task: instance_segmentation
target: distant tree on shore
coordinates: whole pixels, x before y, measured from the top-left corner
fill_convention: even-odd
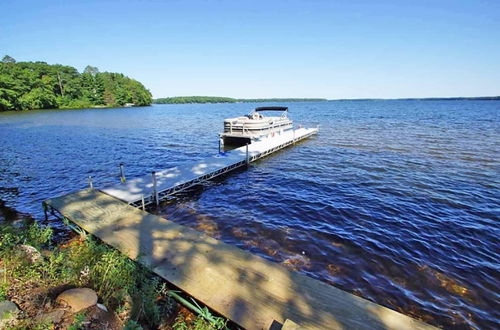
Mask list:
[[[238,99],[226,97],[204,96],[179,96],[177,97],[159,98],[153,100],[153,103],[160,104],[172,104],[205,103],[225,103],[248,102],[296,102],[319,101],[327,101],[326,99],[316,98],[281,98],[259,99]]]
[[[179,96],[177,97],[159,98],[154,100],[153,103],[162,104],[178,104],[199,103],[233,103],[237,102],[237,99],[230,98],[226,97],[202,96]]]
[[[120,73],[100,72],[97,67],[87,66],[82,74],[74,67],[57,64],[51,65],[44,62],[17,62],[12,57],[5,55],[0,64],[0,111],[13,110],[45,109],[58,108],[79,108],[101,106],[122,106],[128,103],[132,103],[138,106],[151,104],[152,100],[151,93],[139,82]]]
[[[15,63],[16,61],[15,59],[8,55],[5,55],[2,60],[3,63]]]

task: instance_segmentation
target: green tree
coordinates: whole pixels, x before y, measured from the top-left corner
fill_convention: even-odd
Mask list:
[[[79,73],[74,67],[57,64],[52,66],[44,62],[17,62],[7,54],[0,63],[0,111],[56,108],[60,107],[71,108],[91,107],[96,106],[117,106],[132,102],[136,105],[149,105],[152,101],[151,93],[139,82],[135,80],[118,73],[100,72],[98,68],[89,65],[85,68],[83,73]]]
[[[3,63],[16,63],[16,60],[10,56],[9,55],[5,55],[2,60]]]
[[[89,75],[95,76],[98,72],[99,74],[99,70],[98,68],[93,66],[87,65],[84,70],[84,73],[91,74]]]

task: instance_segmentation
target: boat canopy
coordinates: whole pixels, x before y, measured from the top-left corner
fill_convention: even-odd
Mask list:
[[[259,107],[255,108],[255,111],[288,111],[288,107],[268,106],[270,107]]]

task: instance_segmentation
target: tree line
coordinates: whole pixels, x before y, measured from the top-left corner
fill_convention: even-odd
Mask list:
[[[178,104],[199,103],[233,103],[237,102],[237,99],[226,97],[202,96],[181,96],[177,97],[171,97],[154,99],[152,103],[161,104]]]
[[[143,84],[120,73],[100,72],[97,67],[89,66],[81,73],[74,67],[57,64],[52,65],[44,62],[18,62],[7,54],[0,63],[0,111],[42,109],[67,108],[108,107],[130,105],[140,106],[152,104],[152,95]]]
[[[226,97],[208,96],[179,96],[177,97],[171,97],[154,99],[152,103],[161,104],[177,104],[200,103],[227,103],[248,102],[246,103],[255,102],[300,102],[323,101],[327,101],[326,99],[318,98],[275,98],[247,99],[239,99]]]

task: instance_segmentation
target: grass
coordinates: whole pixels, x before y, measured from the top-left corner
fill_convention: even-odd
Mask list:
[[[180,313],[171,327],[175,329],[225,329],[227,320],[213,316],[207,308],[188,301],[175,293],[171,295],[164,283],[147,269],[110,247],[81,232],[80,236],[66,243],[57,245],[52,240],[52,229],[35,224],[25,227],[0,226],[0,300],[7,299],[23,290],[43,288],[47,291],[51,288],[64,287],[89,287],[96,291],[101,302],[109,309],[115,311],[125,323],[125,329],[133,330],[145,328],[152,329],[157,328],[165,317],[174,314],[176,307],[175,298],[200,316],[187,320]],[[30,245],[43,252],[43,256],[39,262],[31,264],[17,251],[20,244]],[[36,323],[31,315],[24,313],[24,317],[11,329],[31,328],[48,329],[54,326],[49,324]],[[83,329],[86,321],[84,314],[75,314],[73,323],[68,325],[69,330]],[[45,302],[47,297],[40,300]],[[25,293],[31,295],[30,291]]]
[[[84,323],[86,320],[85,314],[83,313],[79,313],[75,315],[73,323],[68,327],[68,330],[82,330],[84,327]]]

